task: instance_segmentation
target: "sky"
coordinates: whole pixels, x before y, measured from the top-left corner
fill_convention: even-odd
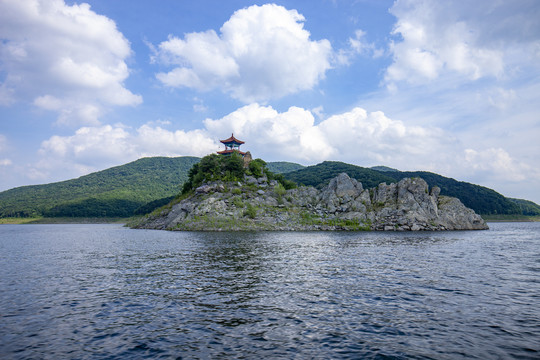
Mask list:
[[[149,156],[202,156],[223,149],[219,141],[233,135],[246,143],[241,149],[267,161],[287,161],[310,165],[331,159],[365,167],[384,165],[405,171],[424,170],[491,188],[506,196],[540,202],[540,7],[539,0],[463,1],[407,0],[220,1],[142,0],[0,0],[0,191],[24,185],[40,184],[70,179]]]

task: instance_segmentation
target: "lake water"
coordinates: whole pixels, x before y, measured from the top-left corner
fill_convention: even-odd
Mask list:
[[[230,358],[298,358],[364,358],[505,359],[509,358],[540,359],[540,223],[491,223],[489,231],[397,233],[293,232],[210,233],[133,230],[116,225],[0,225],[0,359]]]

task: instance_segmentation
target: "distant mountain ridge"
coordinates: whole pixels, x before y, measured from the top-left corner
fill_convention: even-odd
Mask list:
[[[137,160],[124,165],[114,167],[66,181],[41,185],[24,186],[0,192],[0,217],[28,217],[35,216],[58,217],[127,217],[137,213],[142,214],[166,203],[180,192],[183,183],[187,180],[189,169],[201,159],[197,157],[151,157]],[[284,173],[285,177],[298,183],[322,188],[332,178],[343,172],[363,183],[366,188],[373,187],[383,182],[389,183],[396,182],[406,177],[422,177],[431,187],[440,186],[442,195],[457,197],[467,206],[482,214],[513,214],[540,215],[540,206],[531,201],[506,198],[493,190],[480,186],[459,181],[428,172],[404,172],[385,167],[366,168],[335,161],[326,161],[320,164],[306,167],[290,162],[268,162],[268,169],[275,173]]]

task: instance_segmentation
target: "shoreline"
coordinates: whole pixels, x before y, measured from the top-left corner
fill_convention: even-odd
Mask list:
[[[71,218],[67,217],[51,218],[35,217],[37,218],[0,218],[0,225],[6,225],[10,224],[14,225],[25,224],[126,224],[134,217],[124,218]],[[540,222],[540,216],[507,215],[501,215],[497,216],[490,215],[481,217],[487,222]]]
[[[124,224],[131,218],[68,218],[64,217],[54,218],[47,218],[39,217],[37,218],[0,218],[0,225],[14,225],[43,224]]]

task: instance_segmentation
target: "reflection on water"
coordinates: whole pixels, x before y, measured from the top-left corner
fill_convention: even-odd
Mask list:
[[[540,290],[538,275],[540,271],[539,224],[490,224],[490,231],[433,233],[345,233],[315,232],[191,233],[132,230],[113,225],[5,225],[0,227],[0,357],[5,358],[193,358],[385,358],[539,358]]]

